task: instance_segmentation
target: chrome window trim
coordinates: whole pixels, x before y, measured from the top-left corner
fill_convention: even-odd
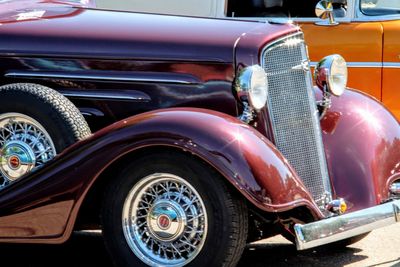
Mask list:
[[[190,84],[194,84],[197,82],[187,80],[170,78],[145,77],[125,75],[113,75],[107,74],[101,75],[97,74],[63,73],[37,72],[38,71],[9,71],[4,76],[8,78],[34,78],[57,79],[63,79],[86,80],[94,80],[109,81],[132,82],[138,82],[161,83]]]

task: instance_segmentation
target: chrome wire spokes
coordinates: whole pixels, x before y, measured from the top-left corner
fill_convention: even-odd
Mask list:
[[[200,251],[203,246],[207,232],[207,218],[204,204],[196,191],[188,182],[181,178],[171,174],[154,174],[146,177],[133,188],[125,201],[123,215],[123,221],[124,233],[129,245],[135,254],[147,264],[153,266],[182,266],[190,262]]]
[[[11,182],[16,180],[36,168],[42,165],[51,159],[56,155],[56,150],[50,136],[44,128],[37,121],[30,117],[19,113],[8,113],[0,115],[0,190]]]

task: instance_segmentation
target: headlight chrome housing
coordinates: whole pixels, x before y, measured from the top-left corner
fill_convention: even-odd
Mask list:
[[[346,88],[348,76],[347,66],[346,62],[342,56],[335,54],[336,55],[331,55],[324,58],[318,63],[315,69],[316,84],[323,91],[327,90],[331,95],[339,96],[343,94]]]
[[[257,65],[253,65],[245,68],[240,72],[237,78],[236,83],[236,89],[239,99],[243,101],[244,97],[248,99],[250,106],[257,111],[258,111],[265,107],[267,101],[268,91],[268,83],[266,74],[264,70],[261,66]]]

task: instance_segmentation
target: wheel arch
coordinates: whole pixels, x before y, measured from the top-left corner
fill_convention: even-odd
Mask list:
[[[238,196],[248,203],[247,199],[237,192],[236,188],[224,178],[221,172],[197,154],[186,151],[179,147],[157,144],[139,148],[129,152],[114,161],[101,172],[88,191],[84,200],[81,205],[77,218],[76,228],[81,229],[95,228],[98,227],[99,221],[99,215],[101,210],[101,206],[95,203],[102,203],[102,198],[107,186],[110,184],[115,176],[120,174],[127,164],[129,164],[136,159],[146,155],[155,155],[163,152],[167,152],[184,155],[193,158],[206,165],[219,175],[219,179],[226,184],[231,191],[237,193]]]

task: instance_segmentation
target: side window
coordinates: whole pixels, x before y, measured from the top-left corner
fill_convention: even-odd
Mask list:
[[[230,0],[228,3],[228,8],[227,17],[284,17],[288,16],[288,13],[284,6],[284,0]]]
[[[361,12],[369,16],[374,16],[389,15],[400,14],[400,1],[398,0],[361,0],[360,4]]]
[[[277,17],[300,18],[316,18],[315,13],[315,8],[319,0],[244,0],[231,0],[228,2],[227,17]],[[345,17],[347,8],[347,0],[332,0],[335,17]]]

